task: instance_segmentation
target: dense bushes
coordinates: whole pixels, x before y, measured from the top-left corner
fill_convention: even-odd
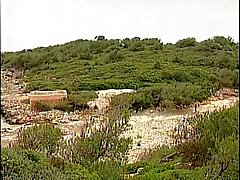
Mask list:
[[[34,104],[34,108],[38,111],[48,111],[52,109],[51,105],[50,105],[47,103],[43,101],[37,101],[35,105]]]
[[[194,85],[190,83],[174,83],[170,84],[162,84],[158,86],[157,86],[142,88],[131,94],[126,95],[124,96],[128,96],[128,103],[130,104],[130,108],[139,111],[140,109],[144,109],[152,107],[155,108],[181,108],[186,107],[192,104],[193,102],[206,100],[211,94],[212,96],[213,89],[218,87],[205,86],[205,88],[204,88],[200,85]],[[118,97],[124,97],[121,95],[119,95],[112,98],[113,99],[114,99]]]
[[[186,169],[178,167],[178,164],[183,162],[182,161],[178,156],[173,158],[173,160],[169,162],[162,162],[161,164],[161,160],[167,155],[171,154],[176,151],[175,150],[174,148],[162,147],[158,147],[150,152],[149,154],[146,154],[142,160],[138,162],[131,164],[127,165],[124,169],[126,174],[132,174],[137,173],[136,175],[130,178],[131,179],[135,180],[139,179],[141,180],[154,179],[152,180],[163,179],[171,180],[180,179],[188,179],[195,180],[195,179],[199,180],[204,179],[207,171],[207,167],[202,167],[194,169],[195,170]]]
[[[67,179],[78,180],[78,179],[89,180],[101,180],[100,176],[97,173],[93,172],[94,173],[89,172],[89,170],[85,168],[84,167],[77,164],[69,164],[64,167],[64,171],[67,177]]]
[[[74,111],[75,110],[81,110],[89,108],[87,104],[88,102],[97,98],[98,97],[96,93],[92,91],[82,91],[80,92],[73,92],[69,95],[68,96],[68,101],[69,105],[71,105]]]
[[[130,114],[128,110],[128,103],[126,103],[120,99],[115,99],[110,105],[108,112],[99,125],[94,124],[94,120],[85,123],[81,132],[69,139],[64,140],[60,129],[51,124],[46,124],[34,125],[19,132],[18,136],[18,140],[16,144],[14,144],[15,149],[5,149],[4,155],[2,155],[4,159],[3,168],[1,172],[4,178],[20,176],[18,177],[25,179],[34,179],[43,176],[48,179],[97,179],[122,179],[123,173],[123,167],[127,160],[126,155],[130,147],[131,139],[129,138],[120,137],[121,133],[128,128],[128,122]],[[35,155],[31,155],[31,154],[32,152],[44,159],[47,166],[40,171],[40,175],[37,171],[43,165],[38,160],[37,162]],[[26,153],[30,153],[30,155],[26,157],[21,155],[22,152]],[[48,171],[52,171],[52,176],[48,175]],[[17,159],[15,163],[16,156],[20,156],[20,160]],[[47,173],[41,173],[44,169]],[[36,160],[34,164],[31,162]],[[29,161],[29,156],[32,160]],[[26,172],[24,171],[26,167]],[[11,174],[13,172],[16,174]]]
[[[81,91],[79,92],[72,92],[68,95],[68,99],[54,106],[54,109],[58,109],[59,110],[68,112],[72,111],[79,110],[81,111],[89,108],[88,103],[88,102],[97,98],[97,94],[95,92],[91,91]]]
[[[214,113],[203,116],[197,116],[194,118],[190,119],[191,125],[195,129],[192,133],[194,138],[189,139],[173,148],[163,148],[159,147],[144,156],[141,161],[125,166],[125,173],[130,174],[136,173],[138,174],[129,179],[157,179],[170,179],[168,180],[181,179],[199,180],[206,179],[238,179],[239,175],[238,165],[239,167],[238,138],[238,124],[237,119],[238,111],[237,106],[232,108],[214,112]],[[162,161],[166,156],[171,154],[176,154],[167,162]],[[185,136],[183,132],[181,136]]]
[[[6,179],[14,179],[18,180],[27,179],[50,179],[54,180],[61,179],[66,179],[64,175],[61,170],[53,166],[48,158],[42,154],[34,151],[16,148],[12,149],[13,148],[2,148],[1,151],[1,178]]]
[[[190,139],[183,143],[171,148],[167,147],[159,147],[150,151],[143,156],[141,160],[135,163],[126,165],[123,158],[127,151],[129,143],[118,138],[125,125],[121,126],[117,120],[128,117],[124,112],[128,108],[129,98],[125,93],[112,101],[115,110],[109,113],[110,120],[109,122],[113,128],[106,131],[89,131],[91,126],[86,126],[85,130],[81,136],[82,140],[78,139],[62,142],[63,144],[59,146],[58,141],[61,134],[55,133],[56,129],[51,125],[47,125],[34,126],[23,131],[25,135],[20,141],[25,146],[18,146],[14,148],[3,148],[1,155],[2,165],[1,174],[3,178],[16,179],[90,179],[123,179],[130,174],[137,174],[128,179],[167,179],[171,180],[178,179],[188,179],[192,180],[199,179],[238,179],[239,174],[238,167],[239,163],[238,144],[237,106],[217,112],[203,116],[198,116],[190,120],[192,126],[195,130],[196,134],[195,139]],[[58,153],[50,154],[47,159],[46,152],[41,150],[45,149],[56,149],[46,147],[45,144],[54,145],[50,147],[58,147]],[[176,154],[167,162],[162,161],[169,154]],[[124,111],[117,111],[124,107]],[[41,151],[36,152],[37,148]],[[63,151],[59,150],[64,147]],[[53,136],[51,140],[50,135]],[[106,146],[112,144],[113,146]]]
[[[238,44],[234,43],[230,37],[226,38],[219,36],[200,42],[196,42],[195,38],[187,38],[179,41],[175,44],[163,44],[160,40],[155,38],[142,40],[137,37],[131,39],[127,38],[122,40],[106,40],[104,36],[98,36],[95,41],[79,40],[60,45],[21,51],[12,53],[8,52],[1,54],[3,67],[23,69],[26,76],[24,80],[28,82],[28,90],[45,90],[66,89],[69,95],[68,100],[54,107],[65,111],[82,110],[88,108],[87,102],[97,97],[95,92],[80,92],[80,90],[95,90],[117,88],[131,88],[138,91],[130,95],[124,94],[112,98],[111,107],[103,123],[96,127],[93,118],[84,128],[79,137],[75,137],[67,141],[63,141],[63,137],[59,129],[51,125],[34,126],[20,132],[16,149],[2,149],[2,167],[1,171],[2,177],[12,179],[123,179],[123,173],[137,173],[140,167],[144,169],[136,175],[131,179],[200,179],[209,178],[236,179],[239,175],[238,167],[237,120],[237,107],[194,119],[193,124],[199,138],[191,139],[173,149],[165,149],[159,148],[152,152],[140,162],[125,166],[125,157],[130,147],[131,139],[119,138],[120,133],[128,127],[129,113],[128,109],[132,108],[138,110],[143,108],[156,107],[166,108],[187,106],[196,101],[203,101],[221,87],[238,87]],[[166,155],[175,151],[182,154],[174,158],[172,162],[160,163],[161,159]],[[183,169],[177,163],[185,164],[193,161],[195,166],[201,166],[193,170]],[[39,103],[38,110],[46,110],[50,109],[46,105]]]
[[[178,47],[182,48],[191,46],[195,46],[196,42],[196,39],[194,38],[188,38],[181,40],[177,41],[175,45]]]
[[[3,148],[1,154],[1,163],[2,167],[1,172],[1,178],[6,179],[15,179],[19,180],[26,179],[48,179],[55,180],[59,179],[64,180],[70,179],[75,180],[81,179],[88,180],[93,180],[91,179],[97,180],[102,178],[96,173],[92,173],[87,169],[82,166],[75,164],[68,164],[64,166],[60,167],[55,167],[51,162],[51,160],[42,154],[37,152],[25,149],[13,148],[15,149]]]
[[[50,156],[57,151],[57,147],[58,148],[63,135],[60,129],[55,127],[51,124],[41,124],[39,125],[34,125],[31,127],[19,132],[18,136],[18,140],[16,146],[19,147],[26,149],[30,149],[35,151],[44,153],[49,156]]]
[[[69,91],[92,90],[96,90],[116,88],[130,88],[137,89],[141,87],[156,86],[163,83],[186,82],[196,85],[200,83],[210,85],[216,83],[220,84],[219,88],[223,86],[232,87],[236,86],[238,79],[235,72],[238,61],[238,51],[237,44],[233,42],[231,38],[217,36],[201,42],[196,42],[195,38],[188,38],[178,41],[175,45],[163,44],[158,38],[151,38],[141,39],[137,37],[131,39],[127,38],[122,40],[112,40],[102,39],[97,41],[79,40],[71,42],[61,45],[43,48],[36,48],[30,51],[23,51],[11,53],[7,52],[2,54],[2,63],[3,67],[13,67],[26,70],[27,77],[24,80],[28,82],[28,88],[31,90],[44,90],[65,89]]]
[[[228,109],[223,110],[220,112],[215,112],[211,114],[207,114],[204,116],[200,116],[192,120],[192,125],[197,133],[194,138],[189,140],[177,146],[177,151],[181,152],[184,159],[186,161],[194,162],[197,165],[209,165],[209,169],[210,171],[209,176],[213,176],[220,177],[224,176],[230,172],[228,171],[235,171],[233,168],[238,166],[238,129],[238,109],[236,105],[235,107]],[[234,175],[235,177],[239,176]]]

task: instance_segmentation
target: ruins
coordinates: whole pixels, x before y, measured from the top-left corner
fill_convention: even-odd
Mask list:
[[[57,90],[55,91],[34,91],[30,92],[29,97],[31,107],[35,107],[33,106],[35,105],[37,101],[41,101],[42,103],[42,101],[46,102],[50,104],[55,104],[59,103],[59,102],[64,100],[67,99],[67,91],[65,90]]]

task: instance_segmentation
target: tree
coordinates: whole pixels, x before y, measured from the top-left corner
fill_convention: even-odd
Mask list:
[[[135,37],[130,40],[132,41],[140,41],[141,40],[140,37]]]
[[[220,86],[223,87],[232,87],[234,85],[235,79],[237,79],[236,75],[233,72],[226,68],[224,68],[220,70],[219,74]]]
[[[183,39],[176,42],[175,45],[177,47],[182,48],[191,46],[195,46],[196,42],[196,39],[191,37],[189,38]]]
[[[101,35],[97,36],[95,38],[96,41],[101,41],[105,40],[105,36]]]
[[[233,39],[229,36],[230,37],[226,38],[222,36],[214,36],[213,39],[214,42],[219,44],[223,47],[227,45],[233,45],[234,43],[233,44]]]
[[[131,41],[129,47],[127,48],[131,51],[140,51],[144,50],[144,48],[141,42],[139,41]]]

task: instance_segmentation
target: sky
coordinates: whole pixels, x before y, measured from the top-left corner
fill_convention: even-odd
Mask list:
[[[16,51],[52,45],[61,44],[79,39],[93,39],[98,35],[103,35],[108,39],[119,39],[136,37],[145,38],[150,38],[152,37],[161,39],[165,43],[174,43],[179,40],[189,37],[195,37],[199,42],[217,35],[221,35],[226,37],[231,36],[235,41],[239,41],[239,0],[1,0],[1,51]]]

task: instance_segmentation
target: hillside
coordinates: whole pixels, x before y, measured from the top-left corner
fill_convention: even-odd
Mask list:
[[[218,83],[223,86],[234,86],[236,77],[235,71],[237,67],[238,45],[229,38],[218,36],[198,43],[194,38],[189,38],[180,40],[175,44],[164,44],[157,38],[139,40],[140,38],[117,40],[106,40],[103,36],[99,36],[96,41],[78,40],[61,45],[52,46],[20,51],[11,53],[9,52],[2,54],[2,63],[3,67],[13,67],[26,70],[27,80],[30,84],[29,88],[36,89],[54,89],[59,88],[71,90],[99,90],[111,88],[137,88],[156,85],[160,83],[183,82],[189,82],[193,84],[208,85],[212,85],[217,86]]]
[[[216,36],[201,42],[196,42],[195,38],[188,38],[180,40],[174,44],[169,43],[165,44],[158,38],[145,39],[141,39],[137,37],[131,39],[127,38],[122,40],[116,39],[107,40],[104,36],[96,36],[95,41],[85,40],[77,40],[62,45],[58,45],[25,50],[18,52],[10,52],[2,53],[2,68],[15,68],[25,71],[25,76],[24,81],[28,83],[28,90],[43,90],[66,89],[69,94],[84,90],[88,90],[93,91],[114,88],[118,89],[123,88],[137,89],[137,95],[133,97],[132,105],[136,108],[140,107],[145,108],[152,106],[172,107],[188,105],[195,101],[200,101],[204,100],[222,87],[238,88],[238,43],[236,43],[229,37]]]
[[[164,131],[164,127],[170,126],[169,117],[166,122],[155,120],[165,125],[158,128],[154,122],[144,123],[141,118],[132,116],[130,109],[140,110],[154,107],[159,108],[186,107],[197,101],[203,101],[223,87],[238,88],[238,43],[234,43],[231,38],[217,36],[199,43],[193,38],[181,39],[175,44],[164,44],[157,38],[141,40],[137,38],[120,40],[107,40],[102,36],[98,36],[95,41],[79,40],[56,46],[39,48],[17,52],[8,52],[2,53],[2,68],[23,70],[24,76],[22,80],[28,83],[28,90],[43,90],[66,89],[69,94],[68,99],[54,107],[41,106],[41,111],[47,111],[51,108],[59,109],[65,111],[72,111],[88,108],[87,102],[97,97],[96,90],[115,88],[135,89],[134,94],[118,94],[112,98],[99,126],[95,126],[97,121],[93,118],[93,114],[87,114],[88,118],[81,127],[80,134],[75,134],[69,139],[64,140],[64,134],[59,127],[51,123],[45,123],[24,128],[18,132],[16,141],[9,147],[3,148],[1,155],[2,162],[1,177],[11,179],[132,179],[236,179],[239,175],[238,167],[237,124],[237,104],[230,108],[226,106],[220,106],[225,108],[192,117],[177,121],[179,124],[171,124],[174,131]],[[136,163],[127,164],[127,157],[134,149],[156,141],[160,147],[152,143],[152,149],[141,155]],[[138,130],[133,137],[120,136],[134,128]],[[161,145],[166,139],[158,137],[163,135],[172,139]],[[198,106],[198,112],[202,113],[203,106]],[[174,147],[167,147],[167,143],[174,144]],[[154,120],[152,113],[148,118]],[[149,139],[152,134],[155,139]],[[132,119],[137,126],[133,126]],[[11,85],[10,80],[6,84]]]

